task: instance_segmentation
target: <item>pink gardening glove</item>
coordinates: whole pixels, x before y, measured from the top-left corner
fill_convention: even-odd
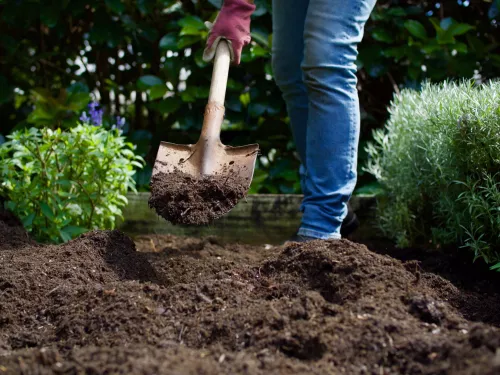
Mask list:
[[[255,5],[247,0],[224,0],[222,7],[213,25],[207,24],[211,28],[205,50],[203,56],[203,60],[207,62],[214,58],[217,46],[221,39],[226,39],[230,46],[231,60],[234,64],[239,65],[243,47],[249,44],[251,40],[250,31],[250,18],[256,7]]]

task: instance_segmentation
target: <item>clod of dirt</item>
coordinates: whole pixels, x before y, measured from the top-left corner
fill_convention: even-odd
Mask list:
[[[439,325],[444,317],[443,313],[440,309],[441,304],[433,300],[426,298],[423,296],[413,296],[409,301],[410,309],[410,313],[411,313],[425,322],[430,323],[438,324]]]
[[[168,174],[158,173],[151,178],[151,195],[148,202],[150,208],[156,209],[157,214],[173,224],[191,224],[198,225],[207,224],[219,218],[231,210],[246,193],[248,187],[236,174],[207,176],[199,179],[180,171]]]

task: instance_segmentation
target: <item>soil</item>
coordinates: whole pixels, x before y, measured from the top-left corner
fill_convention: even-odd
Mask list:
[[[455,274],[445,266],[446,258],[437,263],[415,260],[412,252],[406,261],[371,251],[366,246],[345,240],[316,241],[305,244],[293,243],[278,247],[225,244],[214,238],[197,239],[168,236],[145,236],[136,238],[134,242],[119,231],[93,231],[61,246],[38,245],[32,242],[10,215],[1,214],[0,222],[0,374],[313,374],[500,374],[500,296],[494,293],[500,283],[490,272],[486,283],[468,284],[468,274]],[[449,281],[439,274],[453,274]]]
[[[196,225],[207,224],[221,217],[228,212],[245,196],[248,189],[248,183],[241,182],[234,174],[208,176],[198,179],[188,174],[178,171],[172,173],[159,173],[154,175],[151,180],[151,194],[148,205],[155,210],[157,214],[173,224]]]

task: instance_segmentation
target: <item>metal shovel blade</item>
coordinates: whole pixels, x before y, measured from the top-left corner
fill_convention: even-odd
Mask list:
[[[161,172],[167,174],[177,172],[181,172],[190,175],[196,179],[212,175],[227,176],[237,176],[238,180],[249,189],[253,177],[256,159],[258,154],[259,148],[258,144],[254,144],[237,147],[226,146],[219,142],[211,148],[209,156],[206,152],[207,148],[202,141],[192,145],[183,145],[165,142],[161,142],[153,169],[153,176]]]

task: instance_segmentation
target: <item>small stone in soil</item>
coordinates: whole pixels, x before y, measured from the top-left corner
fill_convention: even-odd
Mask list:
[[[151,178],[151,195],[148,202],[150,208],[154,208],[157,214],[173,224],[191,224],[198,225],[207,224],[219,218],[231,210],[246,193],[248,186],[236,174],[207,176],[199,179],[180,171],[176,171],[172,173],[158,173]]]

